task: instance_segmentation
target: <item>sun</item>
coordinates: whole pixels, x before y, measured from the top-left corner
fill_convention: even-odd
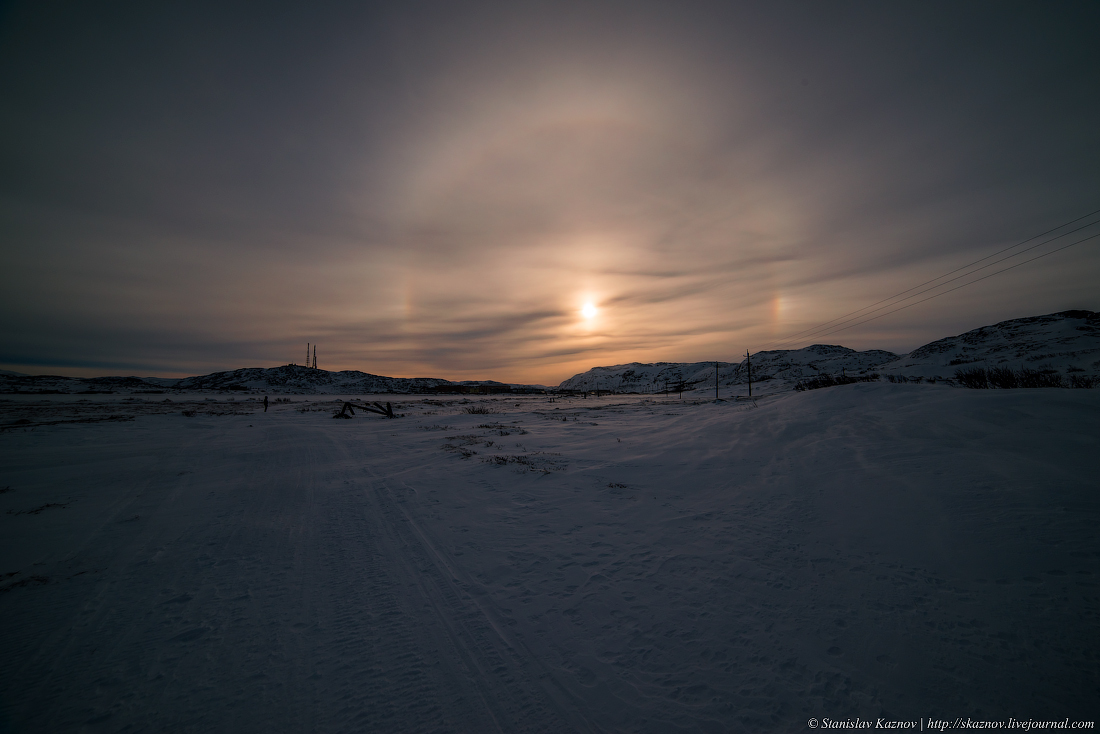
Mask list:
[[[590,302],[584,305],[581,310],[582,315],[587,319],[591,319],[597,314],[598,310],[595,305]]]

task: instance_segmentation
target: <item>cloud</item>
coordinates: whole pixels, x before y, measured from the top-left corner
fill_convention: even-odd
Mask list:
[[[1077,93],[1100,69],[1088,28],[1095,11],[982,13],[964,8],[948,20],[922,6],[745,7],[692,3],[630,3],[332,5],[327,13],[282,8],[259,21],[228,5],[146,8],[122,18],[47,13],[27,5],[9,26],[0,59],[0,92],[11,101],[0,120],[0,233],[4,238],[0,325],[9,336],[7,364],[134,364],[175,373],[294,361],[306,341],[319,344],[327,366],[388,373],[556,382],[592,362],[724,358],[867,304],[1087,210],[1100,196],[1094,170],[1100,102]],[[1099,259],[1086,254],[998,286],[991,280],[970,298],[846,334],[848,345],[899,348],[1001,318],[1057,309],[1095,283]],[[588,299],[602,308],[592,324],[577,315]]]

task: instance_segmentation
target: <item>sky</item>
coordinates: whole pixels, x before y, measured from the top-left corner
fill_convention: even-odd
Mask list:
[[[1099,3],[761,2],[404,2],[388,3],[18,2],[0,5],[0,368],[35,374],[178,376],[304,362],[306,343],[317,344],[318,366],[390,375],[554,384],[590,367],[628,362],[736,360],[748,350],[830,343],[904,353],[932,340],[1002,320],[1077,308],[1100,310],[1100,238],[842,332],[801,339],[794,336],[1100,208]]]

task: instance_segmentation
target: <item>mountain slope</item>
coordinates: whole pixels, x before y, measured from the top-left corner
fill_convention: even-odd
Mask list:
[[[125,394],[180,391],[193,392],[232,390],[262,392],[274,394],[349,394],[410,393],[429,392],[437,388],[484,386],[495,388],[541,389],[543,386],[507,384],[489,380],[456,382],[440,378],[399,378],[375,375],[353,370],[334,372],[294,365],[286,365],[273,368],[245,368],[180,379],[125,377],[80,378],[48,375],[26,376],[0,375],[0,394],[86,394],[109,393]]]
[[[776,350],[759,352],[751,356],[751,374],[753,382],[772,383],[767,390],[785,389],[801,379],[827,374],[834,375],[842,374],[857,375],[865,374],[898,359],[898,355],[884,350],[857,351],[837,345],[815,345],[797,350]],[[715,362],[695,362],[691,363],[636,363],[594,368],[563,381],[558,387],[569,390],[612,390],[620,392],[659,392],[665,390],[665,380],[672,391],[682,380],[689,390],[713,390],[715,383]],[[750,370],[744,361],[740,363],[718,363],[718,380],[721,388],[747,384]]]
[[[950,378],[959,369],[998,367],[1044,369],[1053,369],[1060,373],[1073,372],[1088,374],[1100,374],[1100,313],[1082,310],[1073,310],[1040,316],[1009,320],[938,340],[923,346],[882,369],[887,374]]]
[[[376,375],[352,370],[333,372],[294,365],[286,365],[275,368],[246,368],[187,378],[181,381],[177,387],[183,390],[213,390],[236,389],[264,390],[275,393],[320,394],[407,393],[452,384],[449,380],[437,378],[396,378]]]
[[[772,392],[791,388],[797,381],[823,375],[865,375],[873,372],[914,377],[951,379],[957,370],[975,367],[998,367],[1046,369],[1065,374],[1076,373],[1100,376],[1100,313],[1081,309],[1045,315],[1009,320],[936,341],[901,356],[882,350],[857,351],[837,345],[815,345],[796,350],[761,351],[751,356],[753,383],[764,383],[759,389]],[[662,392],[666,379],[671,390],[683,380],[688,389],[702,392],[715,390],[715,362],[673,363],[664,362],[651,364],[635,363],[596,367],[561,382],[561,390],[612,390],[620,392]],[[746,384],[749,371],[744,361],[737,363],[719,363],[718,376],[720,388]]]

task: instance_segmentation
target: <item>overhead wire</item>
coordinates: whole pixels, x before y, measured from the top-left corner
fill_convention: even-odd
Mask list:
[[[916,292],[900,301],[896,300],[898,296],[891,297],[877,303],[888,303],[879,308],[868,311],[872,306],[866,307],[850,314],[846,317],[843,316],[809,330],[802,332],[798,335],[786,338],[776,343],[778,345],[788,343],[812,336],[833,331],[831,327],[827,327],[828,324],[834,323],[838,326],[861,317],[852,314],[857,314],[864,312],[863,316],[869,313],[874,313],[906,300],[909,300],[923,294],[942,287],[947,284],[972,275],[980,271],[1006,261],[1043,246],[1069,235],[1092,226],[1097,223],[1092,222],[1075,229],[1068,231],[1050,239],[1019,251],[972,270],[928,288]],[[934,282],[960,270],[964,270],[972,266],[964,266],[944,275],[927,282],[928,283]],[[922,287],[916,286],[902,292],[899,296]],[[994,254],[982,259],[984,260],[995,256]],[[980,260],[970,264],[972,265],[982,261]],[[891,305],[889,301],[895,301]],[[1017,248],[1020,244],[1013,246]]]
[[[975,269],[974,266],[1020,247],[1040,238],[1100,213],[1098,209],[1040,233],[1020,242],[950,271],[942,275],[909,288],[889,297],[769,344],[764,349],[773,349],[811,337],[832,334],[877,319],[958,289],[1016,267],[1096,237],[1088,237],[1050,252],[987,275],[941,293],[869,319],[861,320],[842,329],[835,328],[853,320],[898,304],[942,287],[948,284],[1051,243],[1059,239],[1097,224],[1100,220],[1090,222]],[[968,271],[946,281],[942,279],[962,271]],[[938,281],[944,281],[928,288],[917,290]],[[900,298],[911,293],[908,297]]]
[[[932,295],[927,298],[904,305],[893,310],[838,329],[829,331],[826,335],[835,334],[878,319],[919,304],[947,294],[1023,265],[1048,256],[1082,243],[1089,240],[1100,238],[1100,233],[1098,233],[1020,262],[942,292]]]

